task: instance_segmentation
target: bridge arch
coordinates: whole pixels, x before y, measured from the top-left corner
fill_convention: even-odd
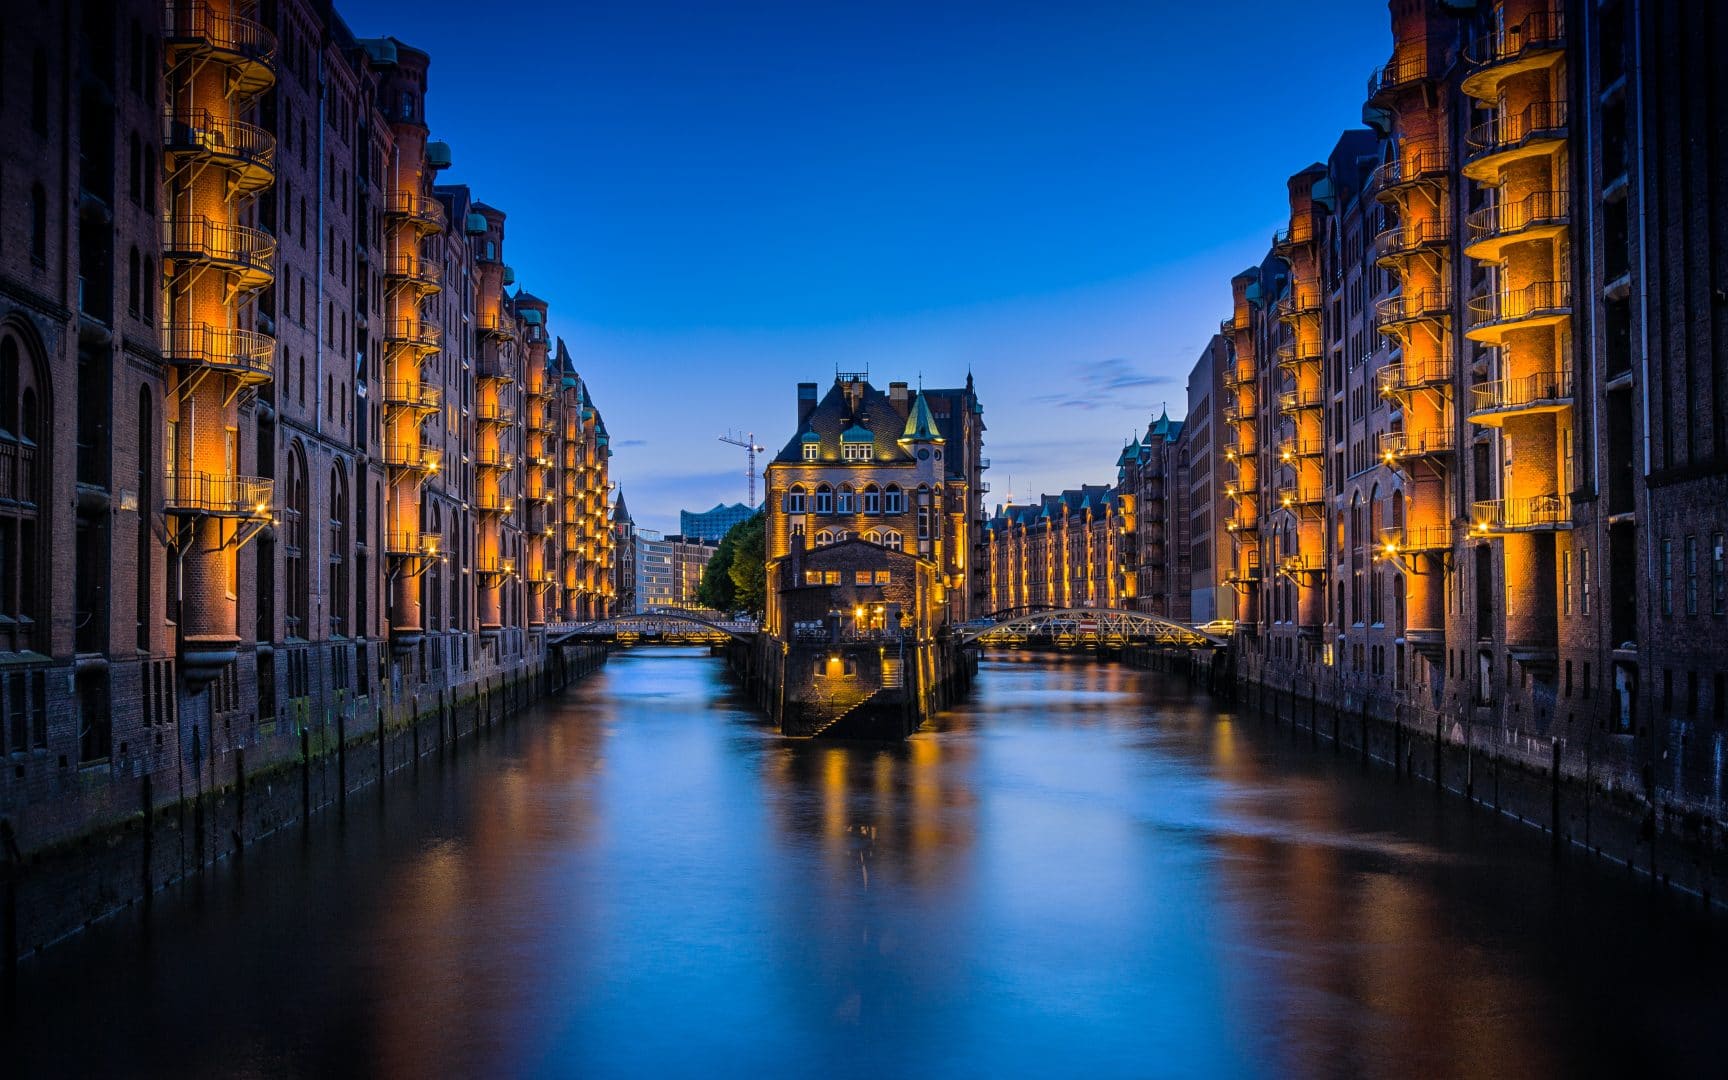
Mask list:
[[[1190,648],[1222,647],[1226,642],[1188,625],[1142,612],[1093,607],[1013,609],[1003,617],[972,621],[959,628],[958,637],[963,644],[992,645],[1031,641],[1053,641],[1059,643],[1106,645],[1151,644]]]
[[[759,627],[753,622],[738,620],[718,621],[676,612],[659,611],[619,615],[604,619],[549,627],[548,643],[552,645],[593,642],[680,644],[724,644],[727,640],[745,642],[753,638]]]

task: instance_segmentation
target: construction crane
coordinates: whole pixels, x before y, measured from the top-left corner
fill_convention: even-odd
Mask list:
[[[747,477],[748,487],[748,505],[753,511],[757,505],[755,500],[756,466],[756,454],[765,451],[766,448],[755,443],[753,431],[741,437],[730,431],[725,435],[719,437],[719,441],[746,449],[748,457]]]

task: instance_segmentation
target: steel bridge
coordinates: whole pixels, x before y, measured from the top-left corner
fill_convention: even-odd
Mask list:
[[[968,622],[957,629],[961,643],[991,646],[1052,645],[1060,647],[1121,647],[1131,645],[1155,645],[1196,649],[1225,646],[1225,641],[1188,625],[1140,612],[1094,607],[1033,609],[1023,613],[1011,612],[1004,618],[990,618]]]
[[[664,612],[617,615],[607,619],[548,627],[548,640],[551,645],[586,643],[612,643],[629,646],[644,645],[718,645],[733,641],[749,641],[760,629],[755,622],[740,620],[710,620],[698,616]]]

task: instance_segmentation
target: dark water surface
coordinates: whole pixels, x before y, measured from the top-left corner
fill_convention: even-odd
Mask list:
[[[1721,1075],[1728,1061],[1728,955],[1695,910],[1581,862],[1552,863],[1541,836],[1356,763],[1251,718],[1233,719],[1171,677],[1089,662],[1009,657],[985,662],[974,700],[898,748],[784,742],[733,691],[717,659],[642,650],[442,763],[350,799],[348,810],[269,841],[138,915],[116,918],[24,965],[18,1018],[0,1041],[8,1073],[70,1075],[151,1072],[191,1076],[374,1073],[395,1076],[568,1075],[1555,1075],[1608,1070]]]

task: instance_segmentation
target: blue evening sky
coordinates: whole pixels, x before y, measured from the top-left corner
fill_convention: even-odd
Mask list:
[[[429,124],[455,151],[446,176],[507,213],[505,256],[525,288],[551,303],[551,329],[570,345],[613,434],[613,473],[642,525],[675,530],[678,510],[745,498],[744,453],[715,441],[727,429],[753,430],[772,453],[793,435],[795,384],[867,368],[878,385],[896,379],[954,386],[973,370],[986,408],[993,501],[1113,479],[1117,450],[1165,404],[1183,414],[1187,371],[1229,307],[1229,276],[1260,259],[1286,212],[1284,179],[1328,153],[1341,129],[1359,124],[1366,75],[1391,49],[1385,0],[1310,3],[888,0],[518,2],[483,8],[451,0],[343,0],[337,6],[359,36],[394,35],[431,53]]]

